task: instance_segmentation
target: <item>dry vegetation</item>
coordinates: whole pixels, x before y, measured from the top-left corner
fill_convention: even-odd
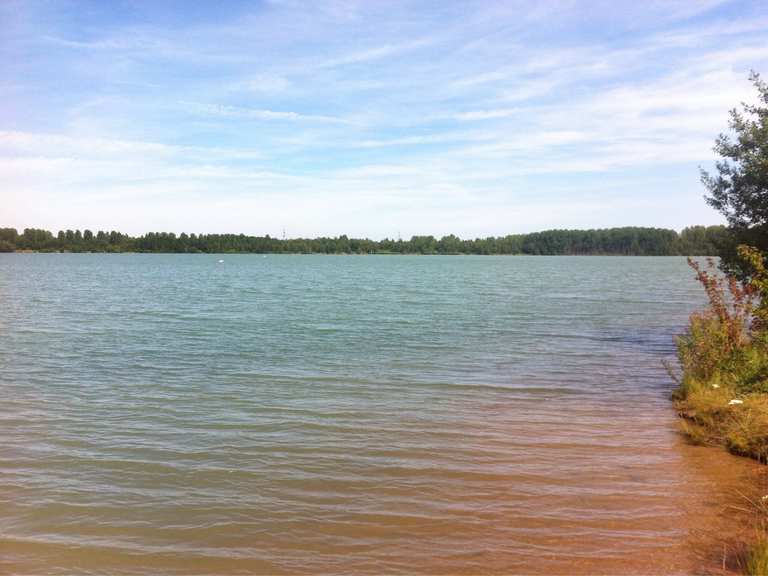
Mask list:
[[[706,267],[695,261],[688,259],[708,297],[708,305],[705,310],[692,314],[686,333],[678,338],[678,355],[683,372],[673,398],[683,420],[683,430],[693,443],[723,445],[732,453],[757,459],[768,464],[768,328],[765,298],[768,278],[760,252],[741,245],[738,253],[752,268],[752,276],[742,284],[734,278],[718,274],[713,261],[709,260]],[[749,504],[756,517],[756,538],[745,564],[748,574],[768,574],[768,499],[758,499]]]

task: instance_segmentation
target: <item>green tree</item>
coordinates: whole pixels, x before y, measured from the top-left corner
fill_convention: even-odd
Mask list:
[[[738,254],[737,246],[742,244],[752,246],[764,252],[768,251],[768,86],[755,71],[749,76],[758,93],[758,103],[753,105],[742,103],[741,110],[731,109],[729,125],[732,135],[720,134],[716,140],[714,150],[721,158],[716,164],[716,175],[701,170],[702,181],[710,193],[705,197],[707,202],[727,218],[730,234],[719,246],[723,269],[742,278],[750,276],[751,265]]]
[[[9,244],[14,245],[18,242],[19,236],[17,230],[14,228],[0,228],[0,240],[1,240]]]
[[[150,232],[138,237],[133,237],[114,231],[59,231],[56,236],[45,230],[26,228],[21,236],[14,228],[0,228],[0,239],[6,248],[48,251],[99,252],[134,251],[138,252],[271,253],[330,253],[476,254],[482,255],[505,254],[566,255],[570,254],[687,255],[714,255],[714,248],[726,229],[721,226],[691,226],[678,234],[673,230],[634,227],[594,230],[551,230],[534,233],[470,239],[463,239],[451,234],[438,240],[431,236],[414,236],[409,240],[372,240],[364,238],[334,237],[280,239],[239,234],[221,234],[201,235],[182,233]]]

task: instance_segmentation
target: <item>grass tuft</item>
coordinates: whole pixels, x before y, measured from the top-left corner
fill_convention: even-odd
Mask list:
[[[768,575],[768,538],[761,537],[751,549],[747,560],[746,571],[750,576],[764,576]]]

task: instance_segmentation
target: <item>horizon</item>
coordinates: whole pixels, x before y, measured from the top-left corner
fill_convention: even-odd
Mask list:
[[[615,226],[602,228],[554,228],[533,230],[529,232],[509,232],[493,235],[464,236],[452,233],[440,235],[415,233],[408,236],[400,235],[375,237],[368,235],[358,236],[342,233],[331,236],[300,236],[261,234],[253,234],[242,232],[203,232],[184,230],[179,232],[168,230],[149,230],[136,233],[127,233],[118,229],[111,229],[100,227],[83,229],[70,227],[52,229],[30,226],[20,229],[16,227],[0,225],[0,232],[7,230],[15,230],[21,237],[27,229],[49,232],[55,237],[60,233],[73,232],[85,233],[87,231],[95,235],[99,232],[109,233],[114,232],[133,238],[137,238],[151,234],[173,234],[177,237],[182,234],[201,236],[219,235],[226,236],[241,236],[262,238],[269,237],[273,240],[317,240],[323,238],[334,239],[345,237],[351,240],[369,240],[375,242],[388,241],[409,241],[413,238],[420,238],[433,237],[437,240],[446,237],[453,236],[463,241],[520,236],[552,232],[596,232],[627,229],[672,231],[679,235],[684,231],[689,229],[719,227],[726,229],[726,224],[690,224],[679,229],[654,226]]]
[[[531,8],[525,4],[325,1],[306,6],[289,0],[190,7],[187,3],[9,2],[0,6],[6,106],[0,113],[0,176],[5,221],[14,228],[117,230],[135,236],[156,229],[178,234],[188,230],[278,237],[364,237],[375,239],[424,235],[474,238],[560,229],[576,230],[642,226],[680,230],[691,223],[723,225],[723,217],[705,204],[697,170],[714,166],[713,139],[726,128],[730,108],[755,98],[747,74],[768,59],[768,5],[718,0],[636,3],[549,3]]]

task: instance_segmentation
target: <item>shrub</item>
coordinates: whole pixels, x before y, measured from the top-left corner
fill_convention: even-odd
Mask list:
[[[752,318],[754,289],[749,285],[742,285],[734,277],[725,277],[717,273],[714,261],[708,258],[708,268],[703,268],[699,262],[689,258],[688,263],[694,270],[707,295],[708,305],[704,310],[691,315],[687,332],[677,339],[678,355],[683,371],[682,392],[685,397],[689,388],[703,382],[721,384],[720,379],[727,380],[744,366],[749,348],[753,340],[750,336],[750,323]]]
[[[764,462],[768,461],[768,341],[766,329],[768,317],[762,298],[768,285],[762,263],[762,256],[757,252],[759,260],[750,279],[742,283],[733,278],[716,273],[714,261],[709,260],[707,268],[689,258],[689,263],[707,294],[708,304],[704,310],[692,314],[686,333],[677,339],[679,361],[683,370],[675,396],[680,413],[688,419],[683,428],[687,436],[695,443],[714,443],[723,445],[733,453],[752,457]],[[745,259],[754,256],[747,247],[739,247]]]

